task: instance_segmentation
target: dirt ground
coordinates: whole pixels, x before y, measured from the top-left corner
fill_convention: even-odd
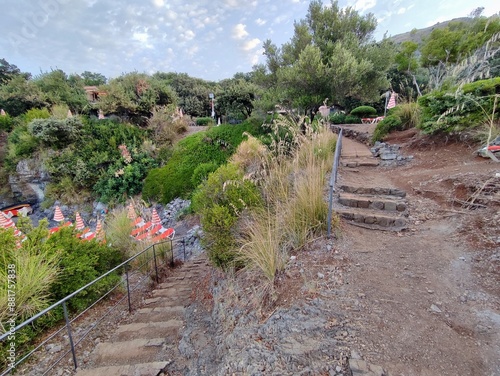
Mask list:
[[[410,227],[401,233],[375,231],[344,224],[335,248],[349,260],[344,283],[340,288],[346,301],[354,299],[358,304],[346,310],[357,331],[350,347],[360,353],[365,360],[383,367],[391,375],[500,375],[500,164],[474,155],[474,148],[442,140],[433,143],[409,130],[392,136],[387,142],[402,145],[402,155],[413,155],[414,159],[405,166],[349,169],[345,168],[340,171],[339,182],[369,186],[390,186],[406,190],[410,209]]]

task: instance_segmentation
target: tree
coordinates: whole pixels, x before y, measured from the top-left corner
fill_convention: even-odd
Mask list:
[[[25,75],[16,75],[5,84],[0,86],[0,108],[3,108],[10,116],[18,116],[33,108],[41,108],[47,106],[47,102],[45,100],[45,96],[32,80],[27,79]]]
[[[295,23],[294,35],[291,40],[280,48],[276,46],[268,39],[263,45],[266,58],[266,71],[268,82],[281,88],[277,95],[285,94],[283,101],[302,107],[312,115],[327,97],[333,99],[335,103],[345,106],[352,98],[365,101],[376,100],[379,96],[381,90],[386,90],[389,85],[386,76],[393,59],[393,48],[387,40],[377,43],[373,42],[372,36],[376,26],[376,20],[372,14],[361,16],[351,7],[340,9],[337,1],[332,0],[328,6],[324,6],[320,0],[315,0],[311,2],[305,19]],[[266,82],[263,78],[262,67],[254,67],[255,76],[261,82]]]
[[[150,117],[155,106],[162,106],[177,103],[177,98],[171,87],[165,82],[143,73],[132,72],[121,76],[110,81],[107,85],[103,85],[102,90],[107,93],[102,97],[98,103],[98,107],[106,113],[128,118],[135,124],[143,126],[147,125],[147,119]]]
[[[217,92],[216,99],[217,97],[217,107],[222,113],[229,114],[239,112],[246,118],[250,117],[254,108],[254,101],[259,88],[254,84],[243,79],[228,79],[230,80],[225,80],[220,83],[220,88]]]
[[[404,72],[412,78],[412,82],[416,89],[419,96],[422,95],[414,73],[418,67],[418,61],[416,57],[416,52],[418,48],[418,44],[412,41],[405,41],[400,45],[400,50],[395,57],[395,61],[399,70]]]
[[[81,75],[81,77],[85,86],[98,86],[106,84],[107,80],[107,78],[103,75],[99,73],[95,73],[87,71],[84,71]]]
[[[88,104],[83,86],[81,82],[69,79],[65,72],[59,69],[57,69],[50,72],[45,72],[34,78],[33,82],[39,89],[43,93],[45,102],[50,106],[61,104],[65,104],[74,112],[82,112]]]
[[[12,64],[9,64],[4,58],[0,59],[0,85],[3,85],[10,81],[14,76],[21,74],[21,73],[18,67]]]

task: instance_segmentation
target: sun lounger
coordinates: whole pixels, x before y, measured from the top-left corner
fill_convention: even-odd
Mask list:
[[[142,226],[132,230],[131,232],[131,236],[135,237],[143,232],[145,232],[151,227],[152,223],[150,220],[143,225]]]
[[[172,228],[168,228],[164,231],[162,232],[158,235],[153,238],[153,242],[158,242],[165,239],[173,239],[173,238],[175,234],[175,230]]]

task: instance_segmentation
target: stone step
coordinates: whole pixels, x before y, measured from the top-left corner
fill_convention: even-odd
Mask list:
[[[340,164],[341,166],[346,167],[354,168],[359,167],[375,167],[379,165],[380,163],[378,159],[367,157],[353,157],[351,158],[345,158],[341,159]]]
[[[152,293],[152,297],[163,297],[172,299],[177,300],[184,300],[190,297],[193,288],[189,287],[181,286],[183,287],[179,287],[167,289],[158,289],[153,291]]]
[[[99,367],[106,366],[129,365],[137,363],[143,363],[158,362],[165,359],[165,349],[167,345],[167,339],[161,338],[146,339],[140,338],[131,340],[99,343],[96,347],[93,353],[93,363]],[[172,341],[168,341],[169,346]]]
[[[77,376],[125,376],[123,375],[132,376],[147,376],[156,375],[168,365],[168,361],[161,361],[159,362],[143,363],[131,365],[105,366],[92,369],[78,369],[76,375]]]
[[[389,215],[379,210],[354,208],[338,208],[334,210],[339,214],[340,217],[345,219],[353,224],[366,228],[383,230],[400,231],[406,227],[406,220],[404,217],[395,215]]]
[[[363,187],[357,186],[341,185],[338,190],[348,193],[367,195],[375,195],[392,196],[402,198],[406,198],[406,192],[402,190],[396,188],[388,187]]]
[[[362,195],[350,193],[340,193],[338,198],[338,202],[342,205],[350,207],[390,211],[405,212],[407,209],[407,205],[404,200],[393,196],[388,196]]]
[[[140,323],[163,322],[167,320],[174,319],[182,319],[184,311],[184,306],[175,305],[177,306],[165,307],[160,307],[142,308],[137,310],[134,316],[134,322]]]
[[[161,322],[149,321],[144,320],[144,322],[135,322],[128,324],[120,325],[115,332],[112,338],[112,341],[125,341],[140,337],[143,339],[151,339],[161,337],[173,339],[176,339],[179,330],[183,325],[183,321],[178,319],[173,319]]]

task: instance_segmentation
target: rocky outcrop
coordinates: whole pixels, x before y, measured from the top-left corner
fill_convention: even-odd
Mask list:
[[[4,201],[11,203],[20,202],[27,202],[31,204],[37,204],[44,200],[44,192],[45,185],[49,180],[49,175],[37,159],[23,159],[17,164],[16,173],[9,176],[9,185],[10,191],[4,197]]]

